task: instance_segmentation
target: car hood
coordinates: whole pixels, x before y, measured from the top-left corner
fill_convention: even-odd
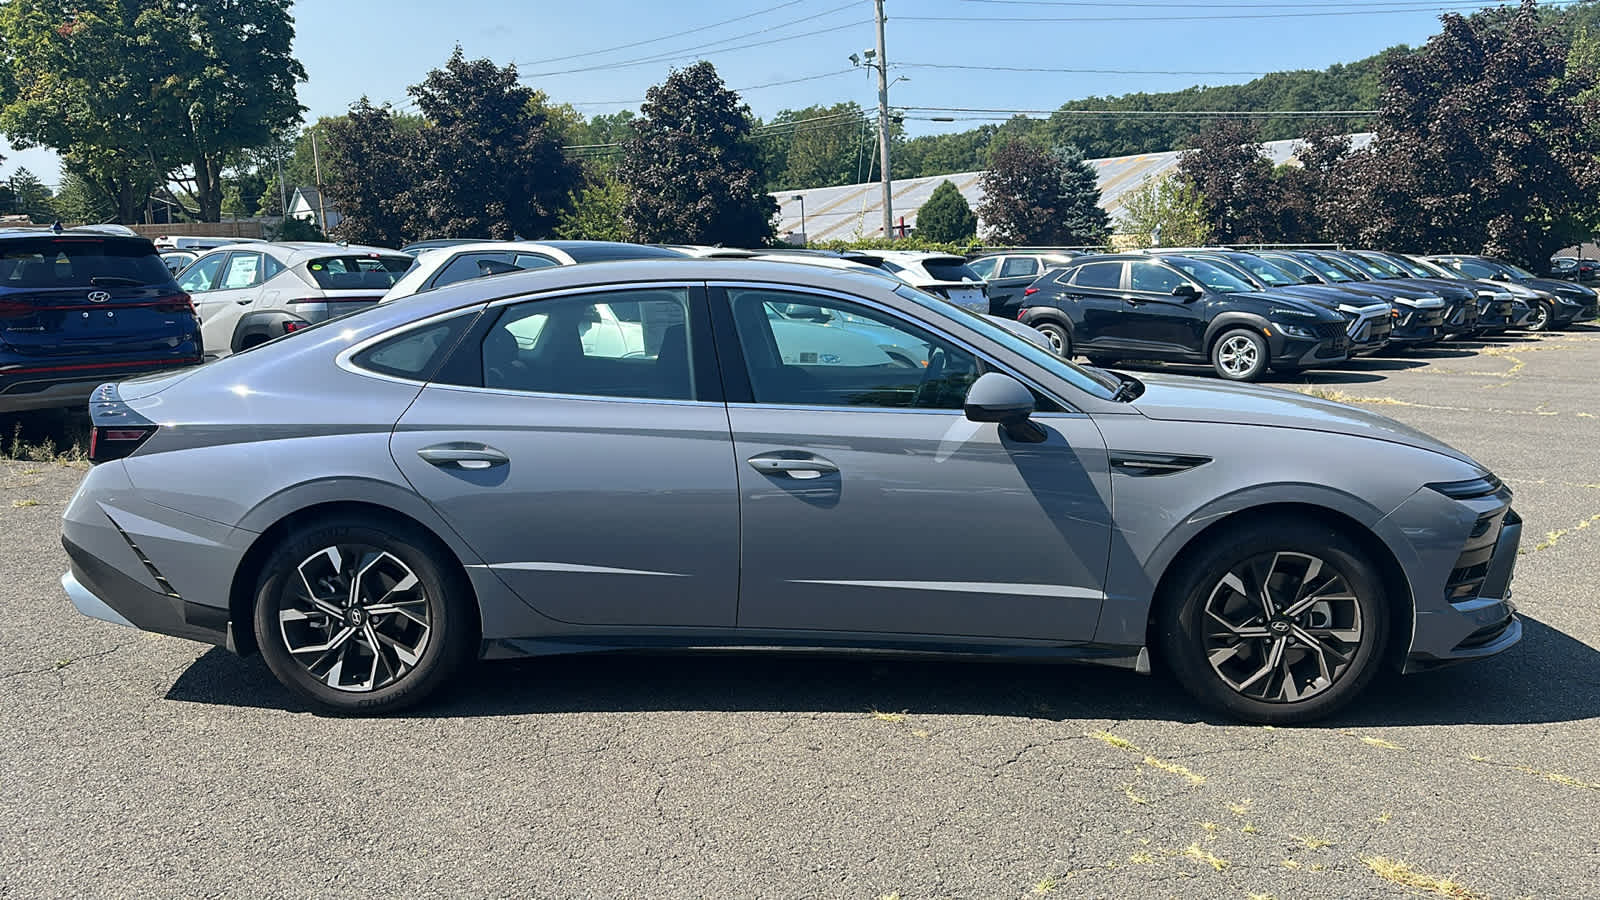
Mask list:
[[[1286,390],[1203,379],[1139,373],[1146,389],[1131,405],[1148,418],[1164,421],[1184,421],[1293,428],[1371,438],[1435,452],[1483,468],[1467,455],[1423,433],[1388,418],[1347,405]]]
[[[1533,289],[1552,293],[1564,293],[1577,295],[1587,301],[1595,297],[1596,292],[1588,287],[1562,280],[1534,278],[1536,279],[1523,279],[1520,283]]]

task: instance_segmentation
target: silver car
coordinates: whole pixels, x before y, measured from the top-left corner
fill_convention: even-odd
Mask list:
[[[1384,666],[1413,671],[1504,651],[1522,636],[1508,592],[1521,529],[1506,487],[1470,457],[1385,417],[1267,387],[1079,369],[985,318],[883,277],[773,261],[676,259],[561,267],[473,280],[360,311],[185,373],[105,385],[92,398],[94,465],[64,516],[65,593],[88,616],[261,654],[281,682],[311,705],[342,712],[393,711],[433,693],[471,659],[632,648],[730,646],[853,647],[1097,663],[1148,672],[1156,659],[1202,702],[1244,720],[1284,723],[1320,717],[1353,699]],[[867,322],[915,354],[832,362],[814,357],[769,311],[794,306]],[[585,339],[602,306],[639,327],[639,346]]]

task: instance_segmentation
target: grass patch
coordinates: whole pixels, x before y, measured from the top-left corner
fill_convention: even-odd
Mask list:
[[[1536,552],[1550,548],[1570,534],[1590,527],[1600,520],[1600,514],[1596,514],[1580,521],[1571,527],[1559,529],[1547,533],[1544,540],[1535,545],[1534,550]]]
[[[1307,850],[1320,850],[1333,845],[1336,842],[1312,836],[1291,835]]]
[[[1484,896],[1451,879],[1438,877],[1417,871],[1405,862],[1382,856],[1376,856],[1361,859],[1378,876],[1394,884],[1430,893],[1453,900],[1484,900]]]
[[[1152,756],[1146,755],[1143,761],[1146,765],[1165,772],[1183,777],[1193,785],[1200,785],[1205,783],[1206,777],[1195,773],[1181,765],[1160,760]]]
[[[1047,875],[1032,886],[1031,893],[1038,895],[1042,895],[1050,893],[1055,890],[1057,883],[1057,879],[1051,875]]]
[[[876,710],[872,710],[871,714],[874,720],[891,723],[899,723],[905,721],[906,717],[906,712],[885,712]]]
[[[1232,865],[1229,861],[1219,857],[1201,847],[1197,842],[1185,849],[1183,856],[1206,864],[1216,871],[1222,871]]]
[[[21,508],[34,507],[40,505],[38,500],[31,499],[20,499],[12,501],[13,508]]]
[[[1104,730],[1091,731],[1088,736],[1121,750],[1133,752],[1138,752],[1139,748],[1128,740]]]
[[[1364,736],[1359,739],[1367,745],[1386,749],[1397,750],[1402,749],[1400,746],[1382,738],[1366,736]]]

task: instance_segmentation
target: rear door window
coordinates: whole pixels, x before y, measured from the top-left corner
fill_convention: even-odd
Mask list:
[[[1007,259],[1002,267],[1000,277],[1005,278],[1034,276],[1039,270],[1039,263],[1037,259],[1026,257],[1013,257]]]
[[[233,252],[229,257],[222,271],[222,277],[216,289],[225,290],[247,288],[260,283],[262,279],[262,254],[251,252]]]
[[[1000,260],[996,257],[990,257],[977,260],[969,264],[969,268],[980,277],[987,280],[988,279],[994,277],[994,271],[997,264]]]
[[[1091,288],[1116,289],[1121,286],[1123,262],[1099,262],[1086,264],[1076,270],[1072,282],[1074,286]]]

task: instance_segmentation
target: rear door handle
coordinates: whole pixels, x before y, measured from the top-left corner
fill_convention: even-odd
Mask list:
[[[784,457],[765,454],[752,457],[747,460],[748,464],[764,475],[779,476],[785,475],[791,478],[802,480],[814,479],[826,474],[839,472],[838,467],[830,461],[818,456],[810,455],[800,458]]]
[[[426,447],[417,450],[417,455],[426,462],[439,467],[453,466],[464,469],[484,469],[509,462],[509,457],[501,451],[485,445],[460,442],[454,442]]]

